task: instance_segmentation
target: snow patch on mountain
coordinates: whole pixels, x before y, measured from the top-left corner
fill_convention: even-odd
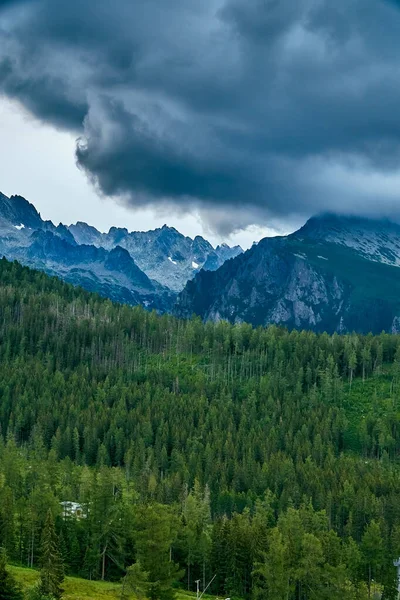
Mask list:
[[[126,249],[139,267],[144,272],[152,279],[175,292],[181,291],[189,280],[193,278],[193,270],[199,270],[203,268],[207,270],[216,270],[227,260],[244,251],[239,246],[232,248],[225,244],[215,248],[206,240],[199,235],[192,239],[182,234],[173,227],[164,226],[147,232],[130,232],[125,228],[111,227],[108,233],[101,233],[85,223],[78,222],[74,225],[70,225],[69,230],[79,244],[90,244],[110,250],[118,245]]]
[[[0,251],[9,258],[22,260],[34,240],[38,251],[41,243],[55,246],[56,242],[45,236],[39,240],[33,237],[38,231],[47,232],[68,243],[68,252],[72,252],[69,246],[81,246],[82,254],[87,262],[86,271],[91,269],[95,277],[95,263],[91,264],[92,249],[102,249],[110,252],[119,247],[132,259],[137,267],[154,283],[160,284],[164,288],[173,293],[179,292],[200,268],[215,270],[230,258],[242,252],[240,247],[231,248],[225,244],[215,248],[201,236],[197,236],[193,239],[182,234],[173,227],[164,226],[147,232],[129,232],[127,228],[111,227],[107,233],[100,232],[94,227],[84,222],[79,222],[68,227],[60,223],[57,227],[50,221],[44,221],[34,206],[21,196],[8,197],[0,192]],[[60,270],[59,274],[65,278],[61,270],[61,256],[57,258]],[[53,260],[52,272],[57,273],[57,266]],[[45,264],[47,259],[43,256],[39,265]],[[115,260],[112,268],[118,270],[119,266]],[[106,281],[104,273],[96,279]],[[111,280],[107,279],[107,286],[112,286]],[[117,279],[121,282],[121,272]],[[125,267],[129,269],[129,265],[125,262]]]

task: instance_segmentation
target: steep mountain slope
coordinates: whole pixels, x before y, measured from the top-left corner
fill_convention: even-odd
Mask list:
[[[168,302],[169,294],[156,282],[152,281],[139,268],[126,250],[118,246],[109,251],[89,245],[73,245],[49,232],[36,231],[31,236],[32,243],[25,255],[24,263],[44,270],[48,273],[60,276],[65,280],[76,285],[80,285],[90,291],[96,291],[114,300],[131,304],[142,304],[148,308],[165,309],[169,306]]]
[[[0,254],[8,258],[38,268],[115,300],[132,304],[140,304],[163,312],[172,310],[177,315],[187,317],[194,313],[206,320],[226,319],[232,322],[247,321],[256,325],[283,324],[291,328],[308,328],[318,331],[400,331],[400,225],[386,220],[375,220],[328,214],[313,217],[298,231],[288,237],[266,238],[243,254],[240,247],[230,248],[224,244],[214,249],[203,237],[190,238],[167,226],[149,232],[130,232],[126,229],[113,227],[105,234],[83,222],[68,227],[43,220],[33,205],[20,196],[7,197],[0,193]]]
[[[225,319],[231,322],[247,321],[255,325],[283,324],[291,328],[310,328],[317,331],[341,332],[354,330],[362,332],[389,330],[398,332],[400,320],[400,270],[394,266],[397,262],[396,248],[400,241],[397,225],[387,222],[324,215],[310,220],[301,230],[287,237],[266,238],[241,256],[227,262],[214,273],[200,272],[179,296],[175,308],[175,313],[181,316],[190,316],[193,312],[205,319],[217,320]]]
[[[181,291],[187,282],[202,268],[209,270],[216,270],[228,259],[242,253],[242,249],[238,246],[231,248],[224,244],[214,249],[210,243],[201,236],[197,236],[193,239],[183,235],[174,228],[165,225],[161,228],[145,232],[130,232],[125,228],[112,227],[108,233],[102,233],[85,223],[80,222],[69,226],[69,230],[79,244],[91,244],[108,249],[112,249],[118,245],[126,249],[132,256],[139,267],[151,278],[174,291]]]
[[[57,227],[50,221],[44,221],[34,206],[20,196],[8,197],[0,193],[0,254],[11,260],[16,259],[24,264],[38,268],[115,300],[148,307],[163,311],[170,309],[176,293],[203,267],[212,270],[221,266],[225,260],[242,252],[240,247],[219,246],[215,249],[204,238],[197,236],[194,240],[167,226],[149,232],[130,232],[126,229],[113,227],[106,233],[99,232],[96,228],[81,222],[67,227],[60,223]]]
[[[74,237],[65,225],[60,224],[56,226],[50,221],[44,221],[34,206],[21,196],[12,196],[9,198],[0,192],[0,231],[1,237],[5,236],[8,231],[17,241],[21,241],[23,235],[29,237],[33,230],[38,230],[49,231],[72,244],[76,244]]]
[[[34,206],[19,196],[8,198],[1,194],[0,199],[0,254],[11,260],[15,259],[26,265],[41,269],[52,275],[57,275],[69,282],[82,286],[91,291],[95,291],[114,300],[131,304],[142,304],[147,307],[163,311],[169,309],[172,299],[170,291],[151,279],[138,267],[128,251],[117,245],[109,250],[90,245],[77,243],[72,233],[62,224],[56,226],[49,221],[43,221]]]

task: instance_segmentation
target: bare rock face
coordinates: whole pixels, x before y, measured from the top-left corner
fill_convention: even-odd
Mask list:
[[[188,280],[193,278],[202,268],[209,270],[216,270],[227,260],[234,257],[244,251],[238,246],[231,248],[224,244],[214,249],[212,245],[201,236],[197,236],[193,239],[183,235],[173,227],[164,226],[155,230],[144,232],[130,232],[125,228],[112,227],[108,233],[100,233],[94,228],[80,222],[75,225],[71,225],[69,229],[79,244],[90,244],[110,250],[116,247],[117,245],[127,250],[134,259],[137,265],[151,278],[174,292],[182,291]]]
[[[304,240],[333,243],[337,245],[355,250],[361,256],[368,260],[395,266],[400,266],[400,225],[385,219],[381,220],[331,214],[328,213],[313,217],[299,230],[290,236],[299,240]]]
[[[233,323],[247,321],[255,325],[278,324],[293,328],[343,333],[347,331],[374,332],[400,330],[400,269],[400,227],[394,223],[349,217],[327,215],[312,219],[300,230],[290,236],[278,238],[266,238],[242,255],[226,263],[213,273],[200,272],[179,295],[174,310],[175,314],[187,317],[195,313],[206,319],[216,320],[225,319]]]

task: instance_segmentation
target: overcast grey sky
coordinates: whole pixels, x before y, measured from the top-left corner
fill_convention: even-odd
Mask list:
[[[146,230],[161,226],[166,223],[191,237],[202,234],[215,245],[224,241],[232,244],[241,244],[244,249],[250,247],[252,242],[268,235],[275,235],[277,231],[264,227],[252,226],[229,235],[222,235],[209,228],[194,211],[190,214],[182,215],[177,210],[171,211],[166,208],[140,207],[136,210],[132,207],[97,193],[85,174],[77,168],[75,161],[75,149],[76,137],[70,133],[58,130],[35,119],[16,102],[0,97],[0,129],[1,135],[0,156],[0,190],[7,195],[18,194],[23,196],[33,203],[45,219],[49,219],[56,223],[62,222],[68,224],[79,220],[88,222],[102,231],[107,231],[112,226],[126,227],[130,230]]]
[[[1,133],[0,188],[6,193],[21,193],[33,201],[48,219],[65,221],[86,220],[104,230],[113,224],[139,229],[161,225],[166,221],[189,235],[202,232],[214,241],[233,235],[245,245],[273,229],[287,232],[310,215],[323,210],[390,216],[399,219],[400,206],[400,3],[396,0],[173,0],[70,0],[66,3],[49,0],[0,0],[0,127]]]

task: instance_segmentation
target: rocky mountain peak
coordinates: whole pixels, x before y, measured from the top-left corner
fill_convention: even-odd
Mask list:
[[[186,237],[173,227],[170,227],[166,225],[163,225],[163,227],[155,230],[158,234],[158,237],[162,239],[168,239],[182,238]]]
[[[145,273],[139,269],[134,260],[127,250],[118,245],[109,251],[105,263],[105,267],[109,270],[119,272],[130,278],[133,281],[135,281],[135,285],[145,289],[153,289],[153,284]]]
[[[113,226],[109,228],[109,235],[113,235],[114,236],[118,234],[118,235],[123,236],[128,235],[128,233],[129,233],[127,228],[124,228]]]
[[[400,266],[400,225],[388,219],[363,217],[350,215],[340,215],[327,213],[315,216],[309,219],[303,227],[289,237],[298,240],[306,240],[320,243],[327,242],[351,248],[366,259],[396,266]]]
[[[71,224],[68,228],[71,233],[78,244],[89,244],[100,245],[99,240],[102,234],[94,227],[85,222],[79,221],[75,224]]]
[[[39,213],[34,206],[21,196],[17,195],[12,196],[9,198],[3,194],[0,194],[0,217],[15,226],[23,226],[27,228],[40,228],[42,224],[42,220]]]
[[[391,234],[400,235],[400,224],[386,218],[378,218],[330,213],[320,213],[310,218],[298,231],[290,235],[299,238],[304,237],[323,240],[334,239],[336,235],[340,240],[344,232],[355,235],[372,232],[390,232]]]
[[[264,239],[243,254],[225,262],[213,272],[206,272],[204,267],[178,296],[175,311],[178,316],[189,316],[194,313],[206,320],[227,320],[234,323],[246,321],[256,325],[280,324],[291,327],[343,333],[347,331],[375,332],[397,330],[400,306],[400,226],[388,220],[326,214],[313,217],[298,231],[291,235]]]

